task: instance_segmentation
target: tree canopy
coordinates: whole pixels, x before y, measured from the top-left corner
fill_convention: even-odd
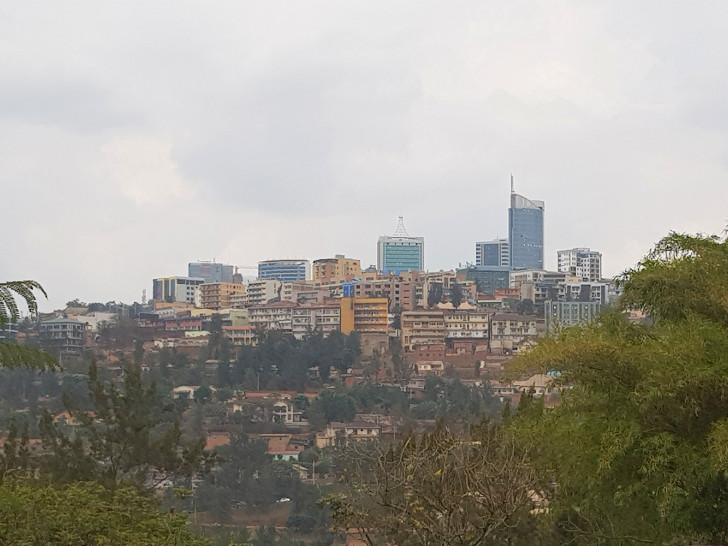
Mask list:
[[[555,382],[563,387],[561,403],[552,410],[524,412],[514,417],[512,432],[529,450],[550,501],[548,520],[555,542],[577,544],[626,544],[683,540],[727,544],[728,477],[728,241],[712,237],[672,234],[660,241],[637,268],[623,275],[624,294],[621,301],[622,309],[640,309],[649,314],[648,324],[631,323],[619,310],[609,311],[592,324],[571,328],[541,342],[534,350],[516,359],[510,373],[527,371],[557,372]]]
[[[61,486],[38,486],[26,481],[6,481],[0,485],[0,542],[4,544],[51,544],[59,546],[85,544],[132,544],[142,546],[156,546],[160,544],[173,544],[179,546],[205,545],[210,543],[193,535],[185,526],[186,516],[163,513],[154,498],[139,493],[137,489],[129,487],[120,488],[111,493],[98,484],[79,482]]]

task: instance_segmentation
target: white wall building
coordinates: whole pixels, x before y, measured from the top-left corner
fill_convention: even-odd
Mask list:
[[[574,248],[567,250],[562,250],[558,251],[558,271],[581,277],[585,281],[596,282],[601,280],[602,276],[602,255],[599,251],[594,251],[588,248]]]

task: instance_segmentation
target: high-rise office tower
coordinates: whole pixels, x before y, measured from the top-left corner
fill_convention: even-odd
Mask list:
[[[204,279],[205,283],[214,283],[218,282],[225,283],[233,283],[234,267],[231,265],[227,265],[219,263],[206,261],[200,262],[192,262],[188,264],[188,276],[194,278],[200,278]]]
[[[382,270],[407,271],[424,271],[424,237],[410,237],[404,226],[403,217],[399,217],[397,228],[392,236],[380,236],[377,243],[377,269]]]
[[[510,266],[509,244],[508,239],[495,239],[490,241],[486,241],[476,242],[476,266]]]
[[[562,250],[558,251],[558,271],[581,277],[584,281],[597,282],[601,280],[602,276],[602,255],[599,251],[594,251],[588,248],[574,248],[567,250]]]
[[[513,178],[511,175],[511,205],[509,209],[509,238],[510,264],[513,269],[544,269],[544,212],[545,206],[543,201],[531,200],[514,192]]]

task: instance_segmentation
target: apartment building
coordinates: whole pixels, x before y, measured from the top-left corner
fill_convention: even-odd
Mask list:
[[[278,301],[249,308],[249,319],[252,326],[264,330],[277,330],[292,333],[296,338],[300,339],[312,332],[320,332],[325,335],[341,329],[341,310],[339,304],[328,304],[300,305],[294,302],[284,301]]]
[[[599,282],[602,277],[602,254],[589,248],[575,248],[571,249],[557,251],[558,261],[558,271],[568,273],[574,276],[578,276],[584,281]]]
[[[291,330],[293,334],[298,340],[313,332],[319,332],[326,336],[332,332],[340,330],[341,324],[341,309],[339,305],[333,304],[318,304],[314,305],[302,305],[291,308]]]
[[[449,340],[470,339],[487,340],[489,333],[490,312],[483,310],[444,310],[443,315],[445,330],[445,338]]]
[[[340,299],[341,319],[341,332],[348,335],[353,330],[363,334],[387,334],[389,321],[388,316],[388,298],[368,298],[344,297]]]
[[[255,328],[252,326],[222,326],[223,334],[231,342],[234,347],[238,347],[250,345],[255,345],[257,342],[257,337],[255,333]]]
[[[42,321],[39,325],[39,339],[42,344],[56,348],[60,355],[73,355],[77,356],[81,354],[84,346],[84,337],[85,325],[77,320],[63,317],[58,317],[50,320]]]
[[[252,325],[265,331],[272,330],[277,330],[292,331],[292,318],[293,316],[292,309],[298,306],[296,303],[287,301],[279,301],[266,304],[257,305],[249,308],[249,320]]]
[[[335,255],[335,258],[325,258],[314,260],[312,268],[312,277],[314,282],[321,283],[344,282],[351,281],[355,278],[361,276],[361,263],[359,259],[347,258],[343,255]]]
[[[601,304],[598,302],[586,301],[546,301],[544,304],[544,312],[546,332],[549,333],[560,327],[568,327],[586,323],[595,319],[601,311]]]
[[[434,345],[443,343],[446,331],[445,328],[444,311],[437,309],[427,310],[407,311],[402,313],[401,318],[401,327],[402,345],[405,350],[412,351],[416,346],[429,345]]]
[[[233,307],[238,307],[265,304],[272,300],[280,297],[280,291],[282,285],[280,281],[273,279],[258,279],[248,283],[245,297],[240,299],[236,298],[232,299],[231,303],[234,303]]]
[[[197,294],[199,285],[204,284],[204,279],[200,278],[174,276],[176,277],[165,277],[153,279],[153,299],[157,302],[173,303],[178,302],[191,304],[195,304]]]
[[[500,351],[509,352],[517,351],[526,342],[534,341],[543,334],[545,328],[544,323],[544,319],[530,315],[523,315],[515,313],[497,313],[491,316],[490,333],[490,347],[492,351],[496,352]]]
[[[232,307],[233,301],[238,302],[240,298],[244,297],[246,293],[246,289],[245,285],[239,284],[218,282],[216,283],[203,284],[199,285],[200,295],[200,306],[205,309],[219,310],[222,309],[228,309]]]

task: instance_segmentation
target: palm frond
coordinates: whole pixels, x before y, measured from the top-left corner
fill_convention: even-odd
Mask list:
[[[17,322],[20,317],[19,309],[16,301],[16,297],[22,298],[25,302],[31,315],[37,314],[37,299],[34,290],[38,290],[47,298],[47,294],[38,281],[28,280],[23,281],[11,281],[0,283],[0,325],[10,322]]]

